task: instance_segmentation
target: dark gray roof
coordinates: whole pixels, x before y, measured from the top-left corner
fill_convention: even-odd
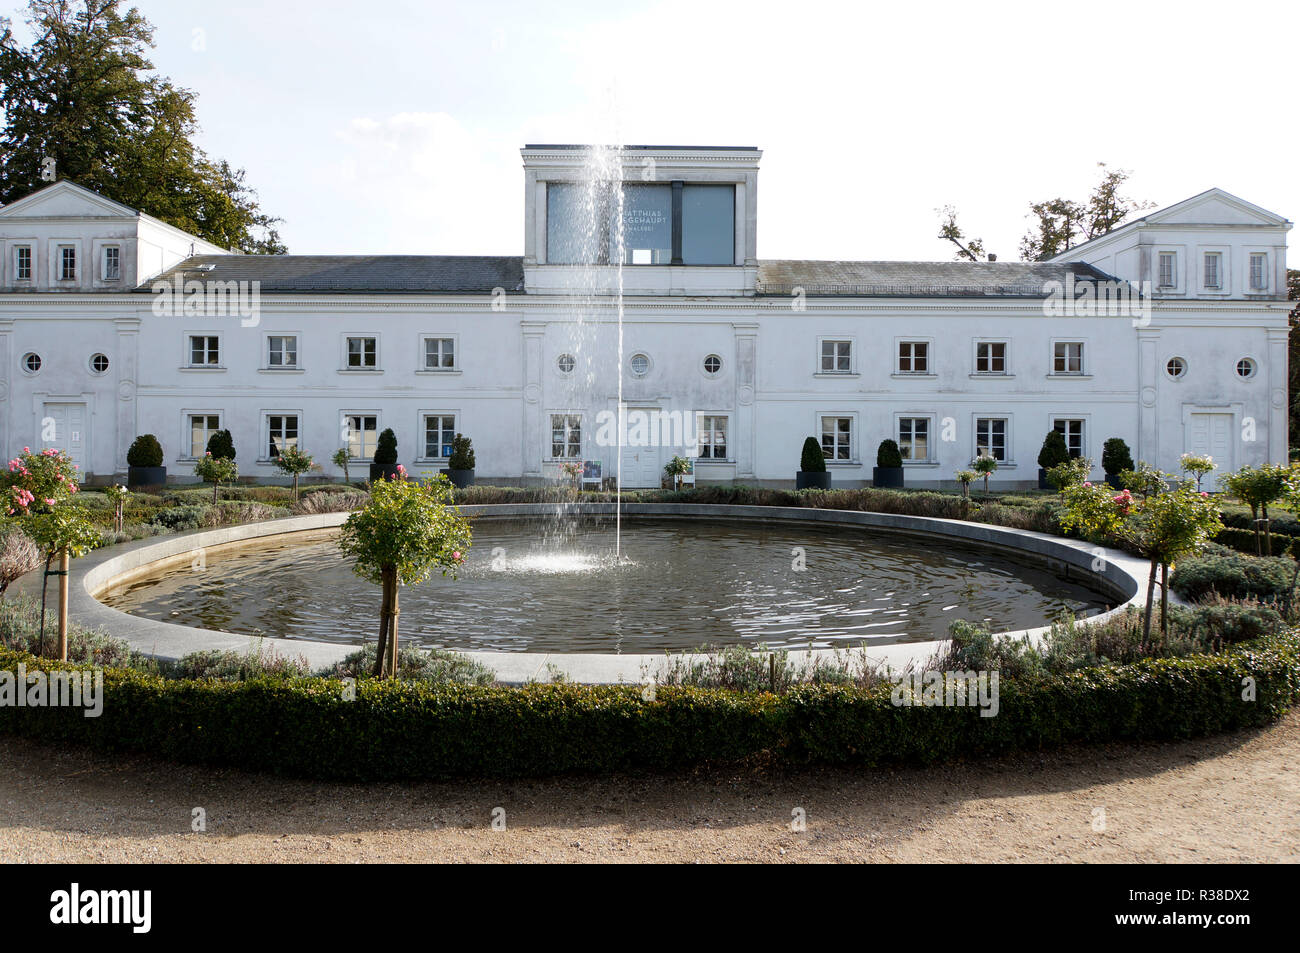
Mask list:
[[[759,262],[757,291],[761,295],[789,296],[799,287],[809,296],[1002,297],[1041,297],[1045,282],[1062,281],[1072,272],[1077,278],[1105,279],[1111,277],[1086,263],[985,262],[816,261],[800,260],[763,260]]]
[[[504,288],[508,292],[519,292],[523,286],[522,258],[498,256],[407,256],[389,255],[359,256],[337,255],[214,255],[190,257],[136,290],[149,291],[155,281],[172,281],[178,272],[184,280],[259,281],[261,293],[491,293],[494,288]]]

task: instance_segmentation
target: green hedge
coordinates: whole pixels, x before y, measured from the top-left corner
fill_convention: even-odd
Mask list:
[[[1250,555],[1256,555],[1256,537],[1253,530],[1226,527],[1213,538],[1213,542]],[[1298,552],[1296,548],[1297,537],[1270,532],[1271,552],[1274,557],[1293,556]],[[1259,542],[1262,546],[1265,542],[1261,536]]]
[[[1185,600],[1198,601],[1217,595],[1227,599],[1256,599],[1262,602],[1279,602],[1289,595],[1296,566],[1291,559],[1276,557],[1258,557],[1211,546],[1202,552],[1178,562],[1170,580],[1171,589]]]
[[[640,687],[599,687],[559,684],[506,688],[363,681],[351,702],[342,699],[342,682],[326,679],[266,679],[247,682],[168,681],[153,675],[117,669],[105,670],[103,715],[86,719],[81,709],[0,707],[0,730],[46,741],[84,743],[96,749],[144,752],[164,758],[316,778],[361,780],[542,775],[736,762],[761,754],[787,764],[922,764],[1079,742],[1176,739],[1267,724],[1284,713],[1300,693],[1300,643],[1291,635],[1264,643],[1245,643],[1228,653],[1100,667],[1034,681],[1002,680],[999,715],[982,719],[977,708],[895,707],[889,688],[800,687],[780,695],[659,686],[654,701],[644,701]],[[0,669],[13,670],[19,662],[48,669],[77,669],[0,649]],[[1242,701],[1242,678],[1256,679],[1257,700]]]

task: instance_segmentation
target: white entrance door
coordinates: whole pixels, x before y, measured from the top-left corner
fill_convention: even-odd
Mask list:
[[[86,474],[85,450],[86,446],[86,405],[82,403],[46,403],[40,425],[40,437],[43,448],[54,448],[64,451],[79,468],[78,474],[83,479]]]
[[[1234,443],[1232,439],[1233,423],[1233,415],[1226,413],[1190,413],[1186,438],[1187,452],[1199,455],[1210,455],[1216,464],[1216,473],[1222,473],[1234,471],[1233,453]]]

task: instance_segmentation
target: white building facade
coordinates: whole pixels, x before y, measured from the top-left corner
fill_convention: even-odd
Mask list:
[[[625,407],[621,472],[626,487],[658,486],[671,456],[693,457],[697,481],[792,486],[804,438],[819,439],[836,486],[867,485],[880,441],[892,437],[904,451],[908,486],[948,485],[979,451],[999,457],[995,486],[1036,484],[1037,454],[1048,429],[1063,430],[1071,450],[1100,462],[1103,441],[1120,436],[1137,458],[1174,471],[1183,452],[1211,453],[1222,470],[1287,459],[1286,219],[1216,189],[1143,217],[1046,263],[776,261],[757,258],[757,149],[626,146],[601,168],[613,189],[592,187],[590,150],[574,146],[525,146],[524,244],[522,256],[236,256],[64,181],[0,209],[0,445],[11,455],[25,446],[66,448],[94,482],[122,477],[133,438],[151,432],[162,442],[170,479],[187,481],[213,430],[232,431],[242,476],[276,480],[273,455],[295,442],[337,477],[329,458],[347,445],[363,469],[383,428],[396,431],[401,462],[413,473],[443,469],[454,433],[473,438],[479,483],[527,484],[559,480],[565,462],[601,461],[605,478],[619,472],[618,407]]]

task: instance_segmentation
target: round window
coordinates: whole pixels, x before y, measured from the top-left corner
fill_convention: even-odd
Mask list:
[[[1186,374],[1187,368],[1186,361],[1180,357],[1174,357],[1169,359],[1166,366],[1166,371],[1169,377],[1173,379],[1180,379]]]
[[[1250,358],[1243,358],[1236,363],[1236,372],[1239,377],[1246,379],[1252,378],[1256,372],[1256,364],[1254,360]]]
[[[710,354],[704,360],[704,368],[707,373],[711,375],[715,375],[721,370],[722,364],[721,358],[715,354]]]
[[[629,366],[633,374],[637,376],[644,376],[650,368],[650,359],[645,353],[637,353],[632,356],[629,362]]]
[[[95,353],[90,360],[90,366],[93,372],[97,374],[103,374],[108,371],[110,364],[108,357],[102,353]]]
[[[576,366],[576,360],[571,354],[563,354],[557,360],[557,367],[561,373],[566,374],[572,373]]]
[[[40,356],[34,352],[28,352],[23,359],[23,366],[27,372],[34,374],[40,370],[42,366],[42,360]]]

